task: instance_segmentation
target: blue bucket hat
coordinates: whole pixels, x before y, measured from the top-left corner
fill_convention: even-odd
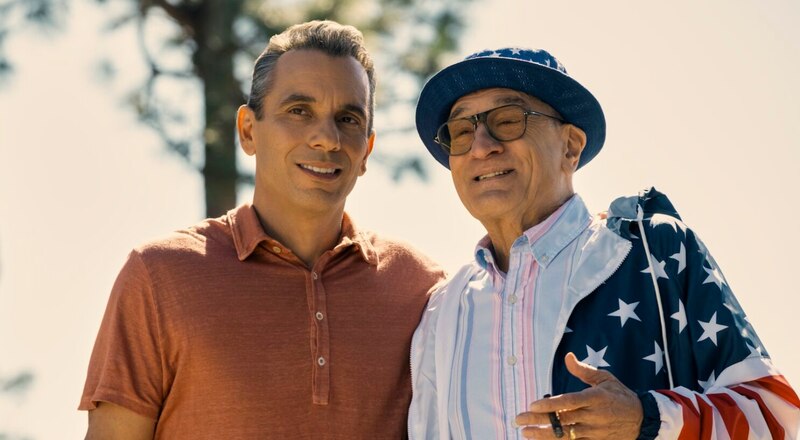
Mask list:
[[[566,121],[580,128],[586,133],[587,143],[581,155],[578,168],[582,167],[598,154],[604,143],[606,130],[604,114],[598,101],[587,89],[570,77],[562,64],[547,51],[513,48],[504,48],[496,50],[487,50],[470,55],[462,61],[445,68],[430,78],[422,89],[416,110],[416,128],[424,144],[437,161],[449,169],[449,156],[434,140],[437,130],[449,117],[451,107],[461,97],[476,91],[489,88],[508,88],[529,94],[553,107]]]

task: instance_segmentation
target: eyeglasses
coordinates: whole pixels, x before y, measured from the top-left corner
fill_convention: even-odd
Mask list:
[[[434,141],[440,145],[448,155],[452,156],[466,154],[471,148],[474,140],[478,122],[482,122],[486,127],[490,136],[497,141],[511,141],[521,138],[525,133],[527,126],[527,116],[544,116],[564,123],[564,119],[530,110],[526,110],[521,106],[512,104],[499,107],[467,117],[451,119],[447,121],[438,128]]]

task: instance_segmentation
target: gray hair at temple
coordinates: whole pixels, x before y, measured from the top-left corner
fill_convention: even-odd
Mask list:
[[[272,36],[266,48],[257,59],[254,66],[251,90],[247,104],[254,112],[258,119],[263,118],[263,101],[265,96],[270,90],[270,75],[281,55],[291,50],[308,49],[318,50],[330,56],[352,56],[365,68],[369,83],[369,99],[368,132],[372,132],[374,116],[374,106],[376,82],[373,62],[364,44],[363,34],[353,26],[344,25],[328,20],[322,21],[316,20],[288,27],[283,33]]]

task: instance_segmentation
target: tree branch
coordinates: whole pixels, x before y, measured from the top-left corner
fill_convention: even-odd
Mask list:
[[[176,21],[183,29],[190,30],[195,28],[194,15],[188,6],[183,8],[171,4],[165,0],[142,0],[141,4],[142,8],[142,16],[145,16],[146,10],[152,7],[159,7],[170,17]]]

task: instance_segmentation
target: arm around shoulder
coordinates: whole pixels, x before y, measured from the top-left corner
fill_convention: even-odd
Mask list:
[[[97,404],[97,408],[88,412],[89,425],[85,439],[90,440],[110,439],[121,440],[150,440],[154,438],[156,421],[121,406],[106,402],[102,402]]]

